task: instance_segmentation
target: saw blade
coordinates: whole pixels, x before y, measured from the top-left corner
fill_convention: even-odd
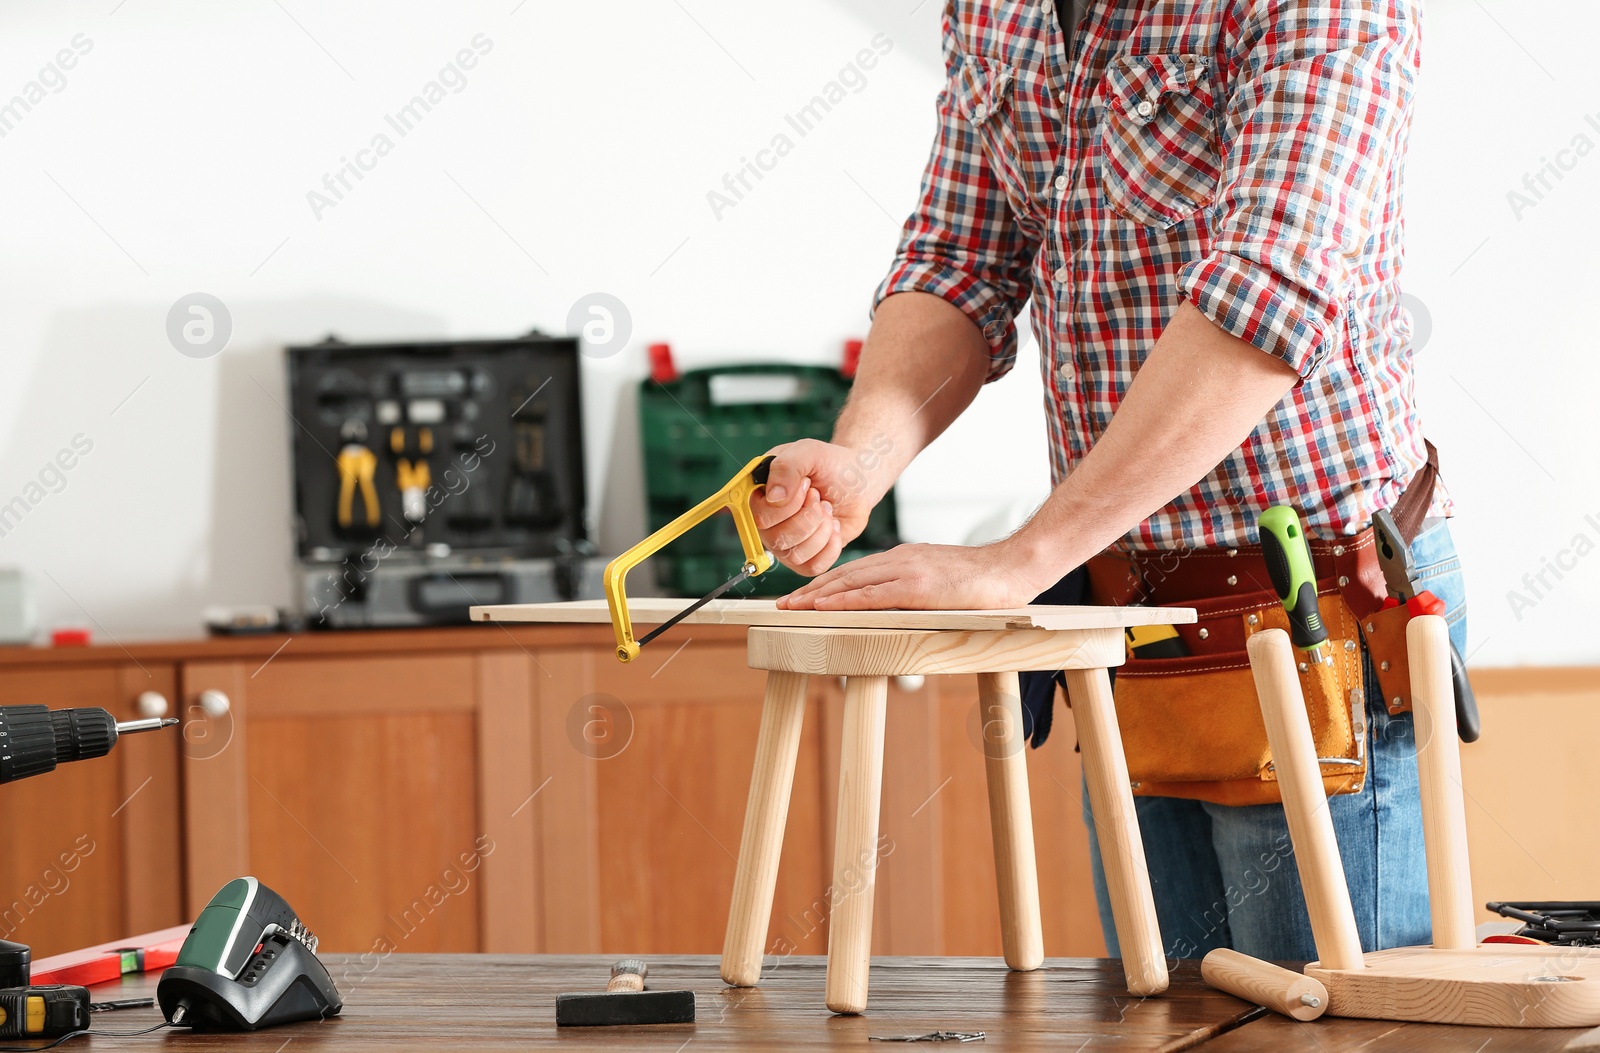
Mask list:
[[[755,564],[747,562],[739,572],[722,584],[640,638],[637,642],[641,648],[652,640],[713,600],[720,597],[735,586],[752,576],[755,571]]]

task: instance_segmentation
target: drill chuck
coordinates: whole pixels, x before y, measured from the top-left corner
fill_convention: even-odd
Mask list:
[[[0,784],[52,771],[59,763],[96,758],[107,754],[117,742],[120,734],[150,730],[179,723],[175,718],[117,723],[109,712],[97,706],[51,711],[44,705],[0,706]]]

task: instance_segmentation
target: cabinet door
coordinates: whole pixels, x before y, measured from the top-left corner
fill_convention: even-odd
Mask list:
[[[36,958],[183,923],[180,833],[180,738],[174,729],[122,738],[107,757],[66,764],[47,774],[0,787],[0,802],[8,819],[4,850],[0,852],[0,937],[30,945]],[[0,704],[44,704],[51,708],[104,707],[119,721],[139,718],[138,697],[152,691],[166,701],[174,698],[175,674],[171,666],[128,664],[8,670],[0,673]]]
[[[329,951],[363,953],[537,949],[531,902],[533,815],[517,805],[531,793],[531,721],[527,655],[487,653],[297,658],[286,654],[258,663],[192,662],[182,667],[186,750],[189,911],[193,915],[227,880],[250,873],[283,895]]]
[[[551,780],[540,793],[547,950],[556,953],[721,953],[762,709],[765,673],[749,669],[743,640],[697,640],[686,631],[679,649],[664,648],[624,667],[602,647],[539,651],[540,778]],[[814,690],[800,747],[768,940],[799,954],[819,954],[826,950],[826,886],[822,841],[819,696]]]

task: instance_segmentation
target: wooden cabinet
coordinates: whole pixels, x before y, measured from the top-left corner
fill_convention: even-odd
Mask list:
[[[7,820],[0,858],[0,937],[29,944],[38,957],[183,922],[180,832],[180,738],[174,734],[144,734],[124,738],[107,758],[64,765],[52,773],[0,787],[0,806]],[[121,660],[91,660],[65,668],[44,664],[0,667],[0,704],[43,704],[52,708],[103,707],[120,720],[138,719],[137,699],[143,692],[155,692],[169,700],[175,695],[175,669],[169,664],[136,661],[120,654]]]
[[[704,628],[625,667],[614,660],[605,632],[522,630],[513,635],[498,627],[415,635],[418,647],[382,634],[360,634],[379,653],[330,649],[328,638],[298,639],[278,653],[182,661],[187,908],[192,914],[230,876],[253,873],[296,904],[330,950],[716,953],[721,949],[760,717],[764,675],[747,667],[742,630]],[[998,954],[1000,937],[973,677],[934,677],[916,691],[891,691],[877,943],[884,953]],[[786,954],[825,952],[842,694],[837,680],[813,679],[767,946]],[[1030,756],[1049,949],[1058,954],[1094,953],[1102,949],[1088,886],[1078,771],[1069,718],[1046,749]]]

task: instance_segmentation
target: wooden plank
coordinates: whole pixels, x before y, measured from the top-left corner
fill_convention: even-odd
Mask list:
[[[756,625],[821,628],[963,630],[1028,629],[1060,630],[1193,623],[1196,614],[1189,608],[1126,606],[1107,607],[1037,605],[1012,609],[915,611],[899,610],[834,612],[803,610],[779,610],[774,599],[714,600],[684,620],[683,624]],[[610,623],[609,608],[603,599],[559,603],[474,606],[470,617],[477,622],[524,622],[564,624]],[[696,600],[687,598],[630,598],[629,611],[634,624],[657,624],[679,613]]]

